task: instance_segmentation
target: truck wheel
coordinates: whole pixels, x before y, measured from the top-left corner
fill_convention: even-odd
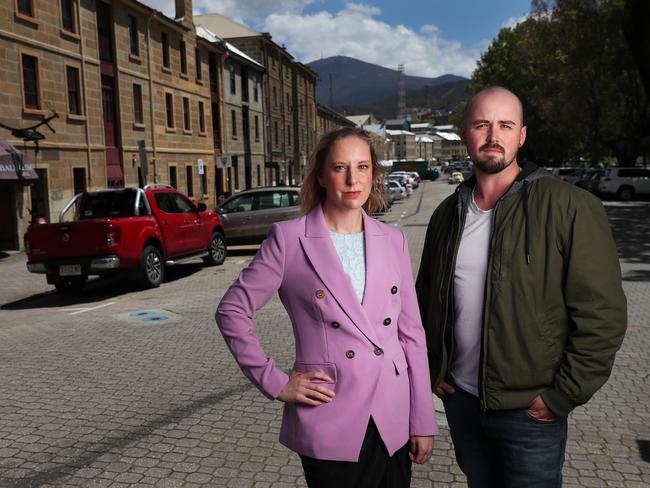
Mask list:
[[[630,201],[634,196],[634,190],[633,188],[628,186],[624,186],[619,189],[617,193],[617,196],[620,200],[625,201]]]
[[[83,288],[87,279],[87,276],[83,275],[82,276],[62,277],[57,278],[54,283],[55,288],[61,293],[67,295],[73,295],[80,292]]]
[[[227,250],[225,239],[222,233],[215,231],[212,236],[208,249],[208,256],[204,257],[203,259],[206,264],[213,265],[221,265],[225,261]]]
[[[141,275],[140,280],[144,288],[154,288],[160,286],[163,280],[164,274],[164,265],[160,251],[154,246],[146,246],[141,257],[140,268]]]

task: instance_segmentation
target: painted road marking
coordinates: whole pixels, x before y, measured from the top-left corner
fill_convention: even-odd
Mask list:
[[[93,307],[77,307],[61,309],[58,311],[63,312],[72,312],[67,315],[74,315],[91,311],[108,306],[117,303],[115,302],[110,302]]]

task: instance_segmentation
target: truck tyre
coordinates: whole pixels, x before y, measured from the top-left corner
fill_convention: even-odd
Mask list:
[[[222,233],[218,231],[215,231],[212,236],[207,251],[209,255],[203,258],[203,259],[206,264],[213,265],[221,265],[225,260],[227,252],[226,242],[224,237]]]
[[[630,201],[634,196],[634,190],[632,187],[628,186],[624,186],[619,189],[617,193],[617,197],[622,201]]]
[[[162,283],[164,276],[164,263],[160,251],[154,246],[148,246],[144,248],[141,258],[140,267],[141,276],[140,281],[144,288],[156,288]]]
[[[62,277],[57,278],[54,282],[55,289],[61,293],[67,295],[73,295],[80,292],[83,288],[87,279],[87,276],[83,275],[82,276]]]

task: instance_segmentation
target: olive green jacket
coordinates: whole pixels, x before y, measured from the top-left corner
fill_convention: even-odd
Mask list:
[[[508,191],[497,202],[494,212],[485,290],[479,381],[479,393],[482,410],[498,410],[528,407],[536,395],[540,394],[549,408],[558,415],[566,415],[577,406],[586,403],[608,378],[626,329],[626,300],[622,290],[620,268],[607,217],[599,200],[588,192],[553,178],[550,173],[533,165],[527,165]],[[453,292],[455,261],[475,178],[471,178],[440,204],[429,223],[416,285],[422,321],[426,332],[432,386],[436,385],[448,375],[454,348],[454,313]]]

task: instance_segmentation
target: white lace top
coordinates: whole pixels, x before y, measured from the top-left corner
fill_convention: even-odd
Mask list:
[[[365,289],[365,248],[364,233],[362,232],[351,234],[339,234],[330,230],[331,239],[343,266],[344,270],[351,280],[355,291],[360,302],[362,302]]]

